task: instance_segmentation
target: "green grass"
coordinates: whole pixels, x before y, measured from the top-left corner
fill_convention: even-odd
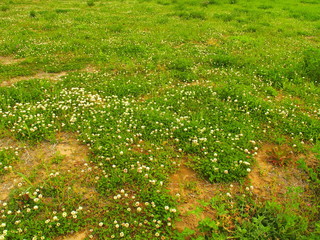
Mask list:
[[[0,25],[0,56],[22,60],[6,64],[0,57],[0,82],[14,82],[23,76],[30,76],[30,80],[25,80],[8,87],[0,87],[0,131],[9,131],[19,141],[35,144],[54,140],[59,132],[77,133],[79,140],[90,148],[90,159],[101,171],[92,187],[98,190],[99,198],[104,204],[100,211],[94,209],[90,203],[81,202],[81,193],[64,188],[67,182],[77,179],[65,173],[53,178],[44,179],[43,183],[14,190],[2,209],[13,212],[0,219],[6,224],[0,234],[4,239],[31,239],[35,237],[48,239],[78,231],[91,229],[90,234],[98,239],[158,239],[184,239],[183,234],[172,228],[177,217],[178,201],[167,190],[169,176],[179,168],[175,159],[188,158],[188,164],[203,178],[212,183],[233,182],[243,183],[253,168],[258,148],[265,143],[286,144],[294,149],[294,154],[308,151],[308,146],[319,144],[320,122],[319,58],[320,2],[291,0],[266,2],[259,0],[217,0],[203,1],[187,0],[61,1],[45,0],[40,3],[28,0],[13,0],[0,3],[1,20]],[[226,210],[230,216],[242,216],[242,220],[223,228],[214,221],[225,221],[224,214],[218,219],[206,219],[199,223],[200,232],[194,239],[234,237],[240,239],[307,239],[316,236],[319,230],[316,216],[317,206],[310,210],[310,215],[297,213],[290,218],[290,209],[281,209],[274,203],[262,203],[252,200],[253,210],[245,216],[241,209],[244,199],[234,198],[236,208]],[[34,79],[35,73],[68,73],[58,81]],[[5,174],[12,157],[2,149],[0,174]],[[40,201],[36,211],[27,211],[35,206],[33,192],[38,188],[45,201]],[[86,210],[75,219],[68,213],[78,208],[76,198]],[[318,168],[301,164],[301,168],[317,179]],[[46,166],[63,164],[63,158],[57,155]],[[64,220],[58,223],[51,220],[49,229],[44,221],[52,218],[52,214]],[[16,227],[17,211],[22,211],[21,228]],[[215,209],[221,208],[223,203],[210,205]],[[68,212],[67,218],[61,217],[63,212]],[[89,71],[90,67],[98,71]]]

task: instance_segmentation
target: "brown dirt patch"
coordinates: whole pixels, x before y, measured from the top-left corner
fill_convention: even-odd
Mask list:
[[[74,134],[64,133],[60,133],[57,136],[58,143],[43,142],[35,146],[29,146],[27,145],[21,149],[20,162],[13,164],[13,171],[1,177],[0,188],[1,192],[0,197],[2,201],[8,198],[10,191],[14,188],[16,188],[19,183],[28,184],[32,183],[33,185],[41,183],[45,179],[53,172],[58,172],[68,174],[79,180],[74,186],[74,188],[79,189],[78,193],[83,194],[84,198],[96,194],[95,189],[84,184],[87,180],[86,178],[93,174],[89,173],[96,167],[91,164],[87,163],[87,156],[89,151],[87,146],[81,145],[76,139]],[[10,146],[17,146],[19,142],[9,138],[0,139],[0,147]]]
[[[63,72],[55,73],[39,72],[34,75],[30,76],[21,76],[12,78],[6,81],[4,81],[0,83],[0,87],[12,86],[14,84],[21,81],[32,79],[46,79],[52,81],[57,81],[61,79],[62,77],[66,76],[69,72],[67,71],[61,71]],[[99,69],[94,66],[88,65],[87,67],[81,70],[81,72],[94,73],[98,73],[99,71]],[[1,56],[0,58],[0,64],[1,62]],[[75,71],[70,71],[70,72],[74,72]],[[14,60],[13,58],[12,62]],[[21,59],[16,59],[19,60]],[[15,61],[18,62],[20,61]]]
[[[97,67],[90,65],[87,66],[87,67],[80,71],[83,71],[81,72],[94,73],[98,73],[100,71]]]
[[[279,202],[286,201],[288,189],[292,187],[297,187],[307,191],[308,185],[306,179],[306,174],[297,168],[295,163],[302,155],[294,155],[288,146],[284,146],[280,147],[276,145],[270,144],[266,144],[259,150],[255,159],[256,163],[248,177],[254,187],[253,192],[259,198],[265,200],[275,200]],[[286,166],[274,165],[273,162],[278,160],[277,158],[281,159],[282,158],[290,161]],[[275,151],[281,151],[280,155],[275,157],[274,154]]]
[[[318,42],[319,40],[319,38],[315,36],[306,36],[305,39],[306,39],[313,42]]]
[[[80,232],[70,235],[56,238],[56,240],[83,240],[88,236],[88,232],[87,231],[83,231],[81,232]]]
[[[204,180],[199,178],[194,171],[185,165],[185,163],[181,163],[179,170],[175,174],[171,175],[169,181],[168,188],[171,194],[175,196],[179,196],[179,201],[180,205],[178,207],[180,221],[176,221],[175,227],[177,230],[182,231],[186,228],[197,230],[198,222],[206,218],[207,217],[212,218],[216,217],[214,211],[209,207],[204,206],[201,202],[209,201],[213,197],[218,193],[220,187],[216,184],[212,184]]]
[[[20,58],[22,59],[16,59],[10,56],[0,56],[0,64],[5,65],[9,65],[19,63],[25,60],[26,59]]]
[[[31,76],[22,76],[9,79],[11,80],[1,82],[0,85],[0,87],[10,86],[18,82],[31,79],[47,79],[52,81],[56,81],[60,79],[62,77],[66,75],[67,75],[68,72],[51,73],[41,72]]]

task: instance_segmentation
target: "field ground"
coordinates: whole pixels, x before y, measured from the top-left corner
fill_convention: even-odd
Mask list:
[[[0,3],[0,239],[54,239],[142,239],[317,239],[320,234],[319,210],[320,200],[320,86],[320,0],[314,0],[122,0],[42,0],[5,0]]]

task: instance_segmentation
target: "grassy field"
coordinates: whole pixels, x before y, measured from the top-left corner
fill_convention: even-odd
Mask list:
[[[320,232],[319,206],[320,198],[320,0],[126,0],[1,0],[0,8],[0,239],[12,240],[67,239],[198,239],[318,239]]]

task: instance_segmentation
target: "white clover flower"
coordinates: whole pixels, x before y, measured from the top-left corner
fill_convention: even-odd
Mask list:
[[[68,216],[67,215],[67,212],[63,212],[62,215],[64,217]]]
[[[139,206],[137,209],[138,212],[141,212],[142,210]]]
[[[101,221],[98,225],[101,227],[104,225],[103,221],[102,223]]]

